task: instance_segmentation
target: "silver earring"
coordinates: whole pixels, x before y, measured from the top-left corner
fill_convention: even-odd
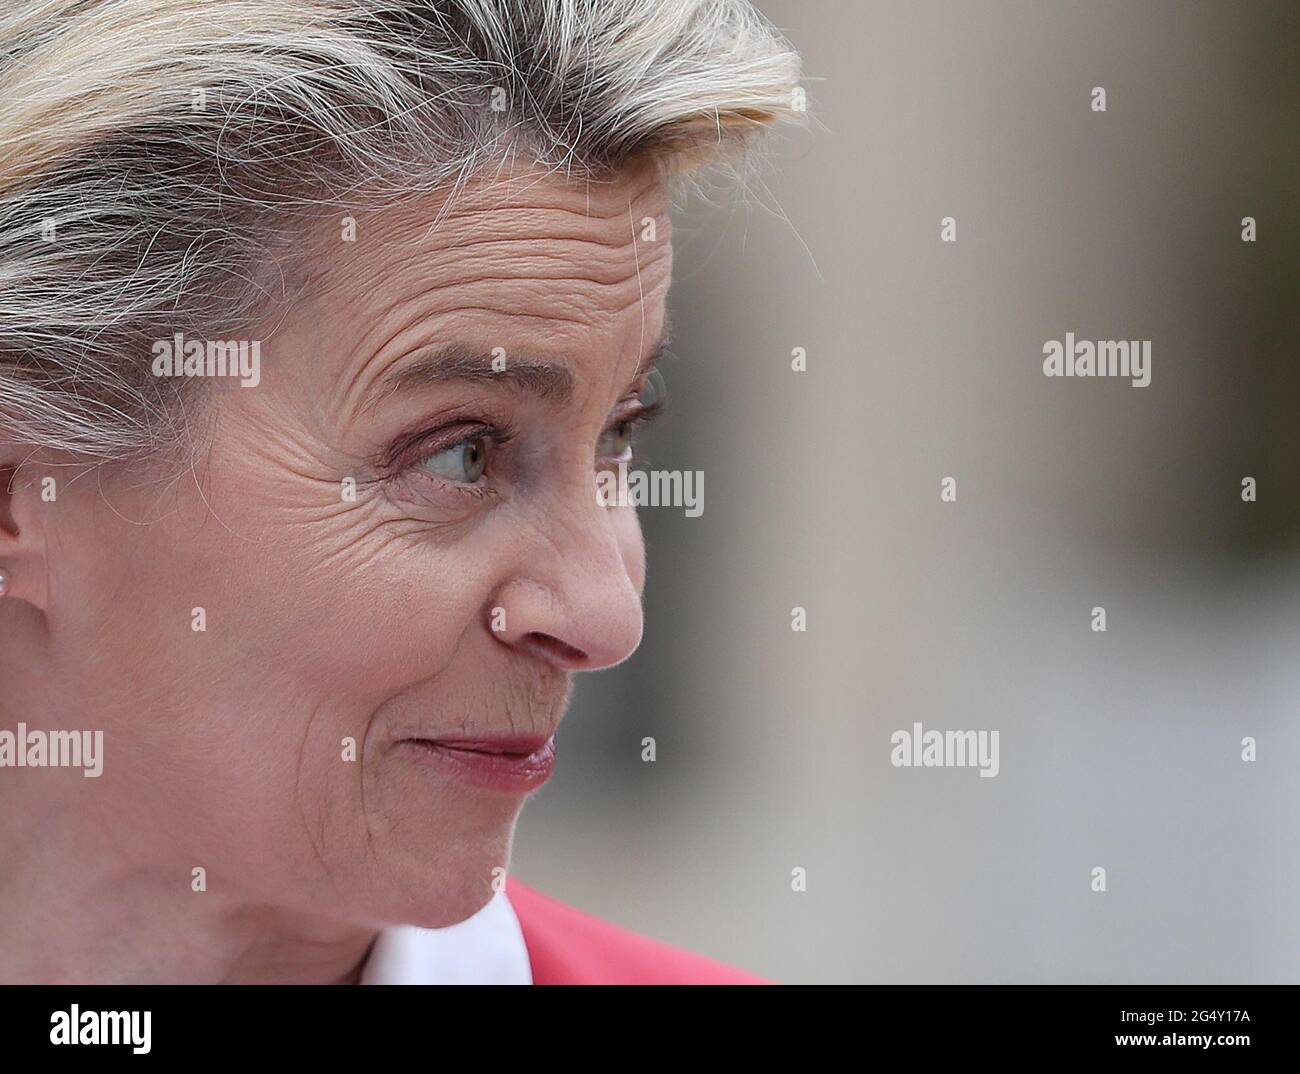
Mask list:
[[[0,598],[5,597],[8,592],[10,579],[6,570],[0,566]]]

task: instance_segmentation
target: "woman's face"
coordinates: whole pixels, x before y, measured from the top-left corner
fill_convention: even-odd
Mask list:
[[[203,867],[208,891],[376,924],[397,919],[436,927],[462,919],[487,901],[494,870],[508,864],[513,828],[529,789],[482,786],[458,776],[416,740],[552,735],[567,704],[572,672],[617,665],[639,645],[644,551],[634,508],[598,504],[594,473],[626,456],[627,429],[663,330],[671,266],[667,196],[651,172],[635,169],[614,184],[583,186],[552,177],[520,176],[476,188],[435,226],[440,197],[356,217],[354,242],[333,218],[302,249],[317,251],[297,272],[308,292],[247,335],[261,342],[261,383],[212,378],[195,466],[181,474],[94,474],[61,484],[54,504],[26,503],[45,558],[44,631],[24,701],[29,724],[104,730],[104,775],[76,788],[98,849],[130,868],[157,867],[190,899],[191,869]]]

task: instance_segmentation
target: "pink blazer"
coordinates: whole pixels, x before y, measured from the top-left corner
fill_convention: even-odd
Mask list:
[[[768,980],[708,958],[638,934],[592,916],[525,885],[508,874],[505,884],[506,893],[519,921],[531,964],[534,984],[772,984]]]

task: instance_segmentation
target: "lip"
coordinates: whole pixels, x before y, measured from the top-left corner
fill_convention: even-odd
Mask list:
[[[552,774],[556,757],[556,743],[553,735],[548,737],[540,736],[508,736],[477,738],[406,739],[404,743],[414,747],[421,761],[433,765],[446,775],[475,786],[512,793],[526,793],[540,787]]]

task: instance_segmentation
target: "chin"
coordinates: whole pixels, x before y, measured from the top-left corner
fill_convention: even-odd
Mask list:
[[[369,867],[384,871],[378,879],[376,897],[365,909],[365,919],[437,929],[465,920],[483,908],[502,884],[510,862],[515,825],[525,801],[513,796],[480,792],[474,801],[463,801],[467,796],[459,793],[459,811],[409,815],[374,846]]]
[[[509,857],[509,838],[505,838],[503,847],[469,848],[448,865],[448,872],[432,878],[427,872],[409,878],[400,905],[391,908],[397,913],[390,920],[396,923],[416,925],[427,928],[441,928],[466,920],[485,906],[495,893],[494,876],[498,887],[504,883],[504,869]]]

